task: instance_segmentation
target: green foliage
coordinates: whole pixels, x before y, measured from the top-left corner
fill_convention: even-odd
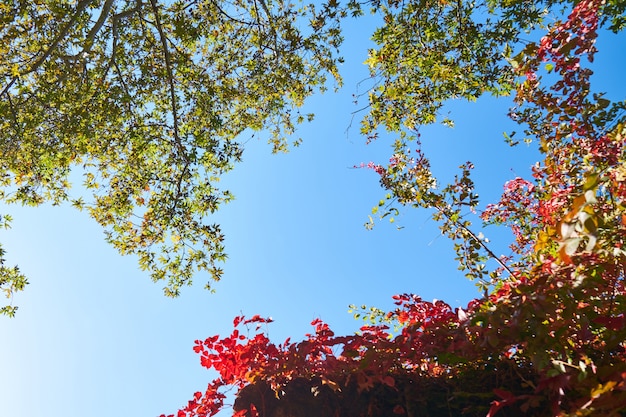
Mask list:
[[[219,178],[242,159],[242,136],[258,131],[269,132],[269,140],[275,152],[288,150],[288,139],[296,125],[314,116],[300,115],[298,109],[313,92],[325,90],[329,74],[339,84],[336,49],[342,41],[339,29],[340,14],[334,1],[319,5],[290,4],[281,0],[186,1],[54,0],[43,2],[12,0],[0,3],[0,183],[4,202],[37,205],[47,201],[57,205],[70,200],[74,207],[86,210],[105,230],[107,240],[123,254],[136,254],[141,268],[150,271],[153,281],[166,281],[165,294],[176,297],[182,285],[189,285],[195,271],[209,271],[213,280],[219,280],[223,272],[217,264],[226,258],[220,226],[209,221],[212,213],[233,198],[230,192],[219,188]],[[83,190],[72,196],[70,174],[83,174]]]
[[[442,234],[453,240],[460,269],[484,291],[492,290],[504,276],[511,276],[511,266],[527,267],[533,263],[527,245],[539,239],[553,243],[555,234],[538,230],[532,222],[537,215],[527,204],[532,190],[521,191],[524,185],[514,181],[505,187],[509,197],[516,192],[519,199],[506,213],[506,220],[488,210],[481,215],[485,224],[510,224],[518,240],[512,247],[516,264],[508,264],[490,250],[482,234],[473,232],[471,217],[476,215],[479,199],[470,176],[473,165],[469,162],[460,167],[462,172],[449,184],[439,184],[431,171],[429,158],[422,153],[420,126],[437,122],[451,127],[453,121],[441,115],[441,108],[452,99],[475,100],[485,93],[497,96],[515,93],[518,106],[509,113],[513,119],[527,125],[524,142],[539,141],[543,152],[559,159],[551,163],[570,168],[565,177],[547,179],[545,199],[556,189],[570,186],[590,167],[607,163],[590,157],[589,147],[575,150],[567,140],[560,144],[560,139],[576,132],[576,126],[593,124],[594,135],[602,136],[618,122],[626,107],[625,102],[611,103],[598,93],[590,100],[589,81],[583,76],[558,82],[555,87],[558,94],[547,94],[547,86],[539,89],[537,102],[527,106],[522,89],[530,90],[540,85],[541,77],[524,82],[519,81],[520,75],[543,67],[546,74],[554,72],[564,75],[564,67],[534,59],[545,45],[525,40],[534,29],[548,29],[547,25],[568,13],[571,3],[566,1],[485,1],[471,2],[425,1],[397,2],[391,0],[372,3],[374,12],[382,14],[385,24],[374,33],[377,49],[372,49],[367,63],[377,84],[369,96],[369,111],[363,119],[362,132],[371,140],[376,139],[381,129],[398,134],[390,162],[386,167],[375,166],[383,187],[391,192],[371,211],[382,218],[394,218],[398,205],[432,209],[434,219],[439,222]],[[623,19],[624,7],[616,1],[599,5],[599,22],[615,32],[619,30],[618,22]],[[558,49],[568,56],[572,66],[586,49],[578,45],[579,37],[571,37]],[[514,132],[504,135],[511,146],[518,143]],[[576,108],[567,100],[575,94],[581,105]],[[374,221],[371,215],[367,227],[372,229]],[[588,41],[592,43],[596,36],[590,33]],[[487,262],[495,263],[495,268],[487,268]],[[589,237],[579,239],[590,244]],[[558,126],[555,138],[553,126]],[[587,222],[595,222],[592,216]]]
[[[447,100],[460,98],[473,101],[483,94],[506,95],[513,89],[514,75],[506,60],[511,55],[511,49],[519,40],[520,34],[540,25],[545,14],[540,3],[475,1],[419,1],[399,2],[391,0],[373,2],[373,11],[383,16],[385,24],[376,30],[373,37],[378,47],[371,50],[367,62],[374,78],[381,80],[369,96],[370,108],[363,121],[362,132],[374,138],[378,129],[383,126],[387,131],[414,130],[419,126],[436,122],[439,110]],[[442,122],[449,125],[452,121],[444,118]]]
[[[28,284],[26,277],[22,274],[17,266],[11,267],[4,266],[6,261],[4,257],[5,251],[0,244],[0,289],[4,294],[6,298],[12,301],[14,293],[19,291],[23,291],[25,286]],[[14,316],[18,308],[10,303],[7,305],[0,307],[0,313],[10,317]],[[6,229],[10,227],[11,217],[12,216],[7,215],[3,216],[0,216],[0,227]]]
[[[326,89],[330,78],[340,85],[338,69],[342,19],[361,16],[368,10],[383,20],[371,37],[375,43],[366,62],[374,81],[361,131],[369,139],[375,139],[381,130],[397,134],[392,165],[379,170],[394,202],[436,209],[435,218],[442,220],[442,231],[457,242],[457,258],[468,275],[489,286],[499,274],[487,276],[484,266],[486,247],[481,237],[470,232],[467,216],[479,203],[469,176],[470,165],[465,165],[455,183],[439,188],[423,154],[414,160],[407,151],[415,142],[420,126],[438,121],[452,127],[453,120],[439,115],[443,104],[452,99],[475,100],[483,94],[507,95],[516,89],[516,75],[538,46],[521,39],[534,29],[542,28],[577,2],[561,0],[536,1],[477,1],[373,0],[362,3],[352,0],[341,6],[336,0],[307,4],[277,0],[51,0],[43,2],[11,0],[0,3],[0,197],[6,202],[31,205],[71,203],[76,209],[85,210],[105,229],[106,238],[121,254],[134,254],[156,282],[164,281],[166,295],[176,296],[198,271],[209,271],[212,281],[222,278],[220,264],[226,257],[222,229],[211,221],[211,215],[234,196],[219,186],[220,177],[242,159],[244,138],[260,131],[267,133],[274,152],[285,152],[297,125],[314,117],[298,111],[308,96]],[[611,0],[599,5],[600,21],[616,32],[624,26],[624,2]],[[599,95],[588,117],[594,117],[598,126],[625,108],[623,104],[610,104]],[[383,201],[381,215],[393,220],[398,209]],[[71,179],[83,175],[82,188],[73,192]],[[521,116],[532,126],[532,110],[519,109]],[[546,72],[556,71],[551,63]]]
[[[409,137],[414,139],[419,126],[439,121],[446,126],[453,126],[453,120],[442,116],[440,110],[447,101],[455,99],[474,100],[486,93],[496,96],[508,95],[515,90],[515,69],[514,51],[527,44],[530,31],[545,28],[547,24],[562,16],[575,2],[562,0],[532,1],[513,0],[507,1],[480,0],[476,1],[436,1],[414,0],[403,2],[392,0],[375,0],[368,3],[372,12],[382,16],[384,24],[375,31],[373,37],[376,47],[371,49],[367,62],[376,85],[369,94],[368,111],[362,122],[362,133],[371,139],[377,138],[380,130],[400,133],[402,139]],[[610,23],[609,29],[618,32],[624,27],[626,8],[623,1],[613,0],[601,5],[601,23]],[[363,12],[361,3],[350,2],[349,7],[356,16]]]

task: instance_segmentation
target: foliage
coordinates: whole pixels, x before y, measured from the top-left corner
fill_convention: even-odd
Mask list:
[[[12,0],[0,3],[0,175],[1,195],[4,202],[37,205],[47,202],[58,204],[69,201],[78,209],[85,209],[105,230],[106,238],[121,254],[136,254],[142,269],[149,270],[154,281],[166,280],[165,294],[177,296],[181,287],[190,283],[195,270],[207,270],[215,281],[223,274],[217,263],[225,259],[221,227],[210,222],[211,214],[233,198],[229,191],[219,189],[219,177],[241,160],[244,136],[260,130],[271,133],[269,139],[274,151],[285,151],[296,125],[314,117],[298,113],[305,99],[318,90],[325,90],[329,74],[339,83],[336,49],[341,43],[338,4],[296,5],[279,0],[186,1],[128,0],[58,0],[36,1]],[[83,190],[72,196],[70,188],[82,174]]]
[[[531,31],[545,28],[546,23],[566,10],[571,2],[559,0],[537,1],[424,1],[418,0],[403,2],[392,0],[382,1],[378,0],[370,3],[373,12],[382,16],[384,25],[375,31],[373,39],[377,47],[371,49],[367,63],[374,78],[379,81],[369,94],[369,110],[362,123],[362,132],[371,139],[378,137],[380,127],[392,132],[402,131],[402,138],[413,135],[420,125],[432,123],[441,118],[440,111],[447,100],[460,98],[473,101],[485,93],[497,96],[510,94],[515,88],[515,72],[509,63],[514,49],[521,43],[525,43]],[[619,30],[625,11],[624,2],[610,1],[599,6],[603,22],[612,21],[612,30]],[[362,13],[360,4],[353,4],[354,13]],[[452,124],[452,120],[444,117],[441,123]]]
[[[5,261],[4,257],[5,251],[0,244],[0,288],[4,293],[6,298],[12,300],[14,293],[18,291],[22,291],[28,283],[26,277],[22,274],[17,266],[11,267],[5,266]],[[12,317],[15,315],[18,307],[11,304],[0,307],[0,313]],[[4,216],[0,216],[0,227],[6,229],[10,227],[11,216],[6,215]]]
[[[261,330],[271,319],[235,317],[233,333],[226,337],[213,336],[194,344],[202,364],[220,375],[178,412],[178,416],[212,416],[224,407],[228,387],[239,389],[234,415],[282,415],[313,404],[294,400],[304,387],[331,415],[418,415],[420,409],[431,415],[530,415],[545,416],[623,415],[626,408],[626,331],[624,278],[626,274],[626,141],[625,102],[611,103],[602,94],[592,93],[587,61],[592,61],[599,27],[623,30],[625,6],[622,0],[544,1],[373,1],[297,6],[279,0],[177,1],[56,0],[41,2],[14,0],[0,4],[0,141],[3,201],[34,205],[67,202],[86,210],[105,228],[107,239],[123,254],[136,254],[155,281],[166,280],[166,294],[176,296],[197,269],[209,271],[216,281],[222,276],[217,263],[225,258],[221,229],[206,219],[233,196],[218,187],[219,178],[242,158],[242,135],[269,130],[274,151],[287,150],[287,138],[299,123],[312,117],[298,112],[306,97],[325,88],[328,75],[341,82],[337,70],[341,18],[361,15],[366,7],[383,19],[367,62],[374,81],[361,131],[371,141],[383,130],[398,136],[388,166],[369,164],[378,174],[391,202],[433,210],[444,234],[454,241],[460,268],[482,288],[483,296],[456,310],[442,301],[427,302],[412,294],[397,295],[394,311],[368,310],[371,323],[354,335],[337,337],[320,319],[313,322],[315,330],[302,341],[274,344]],[[526,142],[536,141],[545,158],[535,166],[533,180],[517,178],[507,183],[501,200],[480,214],[484,222],[510,227],[515,237],[510,258],[497,257],[464,213],[477,213],[478,204],[469,161],[450,185],[439,186],[420,147],[419,126],[437,121],[443,105],[450,99],[474,100],[485,93],[516,96],[510,116],[523,126]],[[27,283],[17,268],[6,268],[0,255],[0,286],[9,298]],[[73,196],[70,189],[76,174],[83,175],[84,192]],[[521,39],[536,29],[548,32],[538,43]],[[564,21],[549,22],[547,13],[558,16],[572,8]],[[382,201],[383,217],[398,210]],[[0,312],[13,315],[16,307],[6,306]]]
[[[599,0],[577,1],[566,19],[551,24],[539,42],[529,42],[518,55],[509,57],[510,85],[515,91],[515,107],[509,115],[523,126],[527,137],[538,144],[545,158],[534,167],[532,180],[517,178],[505,184],[501,201],[488,207],[481,215],[485,222],[510,227],[514,234],[512,259],[497,258],[482,237],[473,233],[462,211],[477,210],[478,203],[470,176],[472,165],[467,163],[452,184],[438,189],[427,159],[419,149],[411,153],[402,142],[386,167],[372,164],[391,199],[400,204],[434,209],[444,233],[457,242],[457,258],[470,277],[483,281],[484,296],[471,301],[466,308],[453,309],[442,301],[427,302],[412,294],[395,295],[396,309],[386,313],[374,308],[363,312],[371,322],[352,336],[337,336],[320,319],[311,323],[316,330],[300,342],[272,343],[261,329],[270,319],[236,317],[232,334],[226,337],[213,336],[195,343],[194,350],[200,355],[202,366],[216,370],[219,376],[178,412],[178,416],[212,416],[223,408],[227,386],[239,389],[233,415],[310,415],[313,406],[320,416],[445,415],[619,416],[626,414],[626,290],[623,283],[626,276],[626,127],[623,103],[611,103],[600,94],[592,94],[587,62],[592,61],[599,24],[620,21],[601,14],[609,7]],[[419,113],[419,99],[408,94],[389,108],[405,104]],[[411,113],[389,116],[412,128]],[[507,16],[507,4],[522,8],[522,2],[503,2],[502,16]],[[488,259],[498,263],[491,272],[485,265]],[[441,400],[436,405],[426,402],[431,395]],[[433,7],[455,7],[444,1]],[[373,110],[379,104],[374,93]],[[491,79],[500,86],[503,80]]]
[[[141,268],[149,271],[154,281],[165,281],[165,294],[176,297],[197,271],[208,271],[214,281],[223,276],[219,263],[225,260],[224,236],[219,225],[211,222],[211,215],[234,196],[219,187],[219,178],[241,160],[245,138],[257,131],[269,132],[273,151],[286,151],[296,125],[314,116],[298,112],[307,96],[325,89],[329,75],[340,85],[338,49],[341,43],[341,19],[361,15],[368,8],[385,22],[372,36],[376,44],[367,60],[374,82],[361,130],[370,140],[377,137],[380,129],[401,133],[395,145],[398,162],[408,155],[408,143],[420,125],[436,121],[443,102],[457,98],[473,100],[485,93],[507,95],[515,88],[515,72],[509,63],[513,49],[529,31],[545,26],[546,10],[564,8],[569,2],[486,1],[350,1],[343,6],[334,0],[313,4],[296,4],[282,0],[171,0],[53,0],[42,2],[11,0],[0,4],[0,162],[2,170],[0,196],[4,202],[33,205],[69,202],[78,209],[85,209],[105,230],[106,238],[120,253],[137,255]],[[625,5],[620,0],[610,0],[599,6],[600,19],[616,32],[624,26]],[[448,204],[474,204],[474,193],[465,196],[469,201],[443,202],[454,191],[450,188],[431,201],[432,193],[419,199],[421,206],[434,207],[454,224],[457,214],[441,210]],[[450,233],[463,246],[470,229],[451,228]],[[427,164],[422,167],[424,180],[431,181]],[[484,271],[471,270],[467,273],[485,278]],[[472,258],[458,257],[470,267]],[[474,242],[475,252],[486,247]],[[459,179],[468,190],[472,183]]]

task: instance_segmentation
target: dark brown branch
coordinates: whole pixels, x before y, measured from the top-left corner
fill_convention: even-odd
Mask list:
[[[85,38],[85,45],[82,52],[84,54],[89,52],[93,46],[95,37],[104,24],[109,14],[115,0],[106,0],[102,8],[99,18]],[[135,7],[116,14],[112,16],[113,25],[115,26],[119,20],[132,14],[140,11],[142,7],[142,0],[137,0]]]
[[[20,136],[23,136],[23,130],[18,121],[17,114],[15,107],[11,98],[11,94],[7,91],[7,96],[11,114],[13,120],[13,124],[17,132]],[[15,140],[13,140],[11,144],[14,148],[15,146]],[[19,144],[18,147],[19,149]]]
[[[142,0],[137,0],[136,5],[134,8],[118,13],[112,17],[112,48],[111,57],[102,78],[104,80],[110,70],[111,66],[114,66],[120,80],[121,85],[128,97],[131,97],[131,95],[125,82],[124,83],[124,78],[116,60],[116,53],[118,41],[118,33],[117,33],[119,21],[123,18],[140,11],[142,7]],[[134,113],[130,100],[127,104],[129,113]]]
[[[253,23],[244,21],[231,16],[225,11],[221,7],[217,1],[211,1],[212,5],[219,11],[219,13],[226,17],[228,19],[235,22],[240,23],[240,24],[249,26],[253,25]]]
[[[171,58],[167,43],[167,39],[162,26],[157,5],[155,0],[150,0],[155,17],[155,24],[162,44],[166,67],[167,75],[167,80],[169,88],[172,111],[174,135],[174,138],[181,151],[184,151],[179,135],[178,122],[178,116],[176,94],[174,82],[174,76],[171,63]]]
[[[271,14],[267,6],[267,5],[264,0],[258,0],[262,7],[265,12],[268,19],[268,20],[271,19]],[[255,1],[255,6],[256,4],[256,0]]]
[[[176,189],[176,197],[173,202],[172,213],[176,210],[181,192],[182,183],[188,169],[190,162],[186,155],[186,151],[181,141],[179,134],[177,104],[173,70],[172,72],[171,58],[167,43],[168,41],[161,24],[158,8],[156,4],[156,0],[150,0],[155,17],[155,23],[162,45],[166,66],[172,111],[174,135],[174,139],[181,155],[184,159],[185,163],[177,182]]]

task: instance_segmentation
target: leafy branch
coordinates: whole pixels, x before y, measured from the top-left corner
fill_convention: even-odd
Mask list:
[[[56,36],[48,47],[38,59],[24,71],[20,71],[19,74],[13,76],[9,82],[0,93],[0,97],[8,93],[13,84],[22,77],[38,70],[41,65],[46,61],[63,40],[69,33],[82,13],[94,0],[80,0],[77,5],[76,10],[60,32]]]

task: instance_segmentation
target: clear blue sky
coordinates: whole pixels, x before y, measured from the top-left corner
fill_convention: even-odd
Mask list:
[[[23,417],[68,417],[153,416],[177,411],[197,390],[203,391],[213,375],[199,365],[199,357],[192,352],[193,340],[215,334],[229,335],[233,317],[239,314],[272,316],[275,321],[268,329],[276,343],[291,335],[295,340],[310,331],[309,322],[319,316],[340,333],[353,333],[360,325],[347,311],[349,303],[389,307],[392,294],[411,292],[460,306],[477,295],[475,287],[458,272],[450,242],[442,237],[427,211],[405,210],[396,220],[404,229],[380,220],[372,232],[363,228],[371,209],[384,194],[373,171],[350,168],[357,163],[372,161],[383,163],[389,159],[390,145],[383,140],[367,146],[358,133],[358,119],[346,134],[354,107],[352,99],[356,83],[368,75],[362,63],[366,57],[367,39],[372,29],[359,20],[346,34],[345,86],[338,95],[331,93],[311,99],[309,107],[318,114],[315,121],[299,130],[304,143],[287,155],[271,155],[269,146],[255,139],[247,143],[243,162],[222,181],[236,196],[236,201],[224,207],[214,220],[222,224],[229,256],[223,280],[215,286],[215,295],[202,289],[207,276],[196,276],[196,285],[185,289],[177,300],[163,297],[161,287],[138,269],[135,257],[121,257],[104,242],[101,228],[85,214],[67,207],[1,208],[14,216],[13,229],[0,233],[9,264],[18,264],[32,283],[14,301],[20,308],[15,319],[0,318],[2,371],[0,382],[0,416]],[[476,163],[475,179],[484,204],[497,200],[505,180],[520,176],[529,177],[529,166],[538,158],[531,148],[509,148],[502,140],[502,132],[514,128],[506,117],[509,102],[486,99],[473,104],[455,103],[450,107],[456,128],[433,127],[423,130],[424,145],[436,171],[445,181],[457,172],[456,167],[469,159]],[[601,36],[599,44],[597,89],[610,91],[624,98],[623,76],[625,40],[611,36],[610,45]],[[508,233],[486,233],[496,245],[506,246]]]

